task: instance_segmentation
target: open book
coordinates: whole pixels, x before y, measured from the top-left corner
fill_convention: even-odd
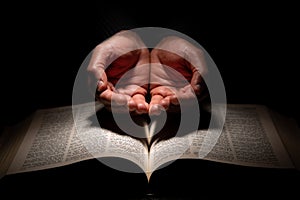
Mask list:
[[[211,133],[205,129],[200,129],[180,136],[172,135],[172,127],[176,127],[176,118],[170,120],[161,131],[162,135],[158,134],[149,141],[149,137],[158,125],[154,121],[149,127],[147,121],[142,119],[145,132],[140,134],[148,135],[148,140],[133,137],[117,131],[109,116],[109,112],[104,111],[101,106],[97,107],[101,126],[94,126],[90,118],[95,113],[90,108],[90,103],[78,105],[72,108],[81,110],[77,123],[81,123],[82,130],[75,127],[71,106],[39,110],[25,123],[7,130],[2,136],[1,140],[0,163],[0,172],[4,175],[45,169],[62,166],[89,159],[96,158],[115,157],[122,158],[133,163],[145,173],[149,180],[152,173],[162,166],[176,159],[201,159],[246,166],[280,168],[299,168],[299,134],[294,134],[298,127],[294,124],[290,125],[290,120],[285,120],[275,113],[271,113],[264,105],[228,104],[225,124],[222,132],[217,142],[209,153],[202,157],[204,150],[211,145],[205,140],[205,136]],[[164,132],[169,132],[165,137]]]

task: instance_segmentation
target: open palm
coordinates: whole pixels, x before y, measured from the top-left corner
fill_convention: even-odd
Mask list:
[[[148,84],[140,84],[149,82],[149,52],[139,37],[134,32],[128,31],[121,31],[97,46],[94,50],[87,70],[92,74],[91,79],[96,78],[97,82],[97,87],[96,98],[105,105],[106,108],[111,109],[114,105],[114,111],[118,111],[123,112],[129,110],[140,114],[148,112],[148,104],[145,99],[147,92]],[[94,84],[92,80],[90,84]]]
[[[202,50],[196,47],[187,41],[181,38],[172,36],[163,39],[151,52],[151,58],[150,56],[151,63],[150,86],[151,101],[149,105],[149,114],[159,114],[163,108],[170,112],[177,112],[181,109],[192,106],[190,102],[196,102],[192,99],[200,99],[204,95],[205,87],[203,76],[207,71],[204,56]]]

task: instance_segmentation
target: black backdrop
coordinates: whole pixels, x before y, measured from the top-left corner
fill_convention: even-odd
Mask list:
[[[153,3],[144,6],[140,5],[130,6],[125,3],[112,5],[101,3],[95,4],[83,3],[61,4],[31,4],[26,3],[3,6],[9,11],[3,18],[2,38],[1,97],[2,104],[1,123],[10,123],[38,108],[65,105],[70,105],[73,83],[78,69],[86,56],[95,46],[114,33],[122,29],[152,26],[168,28],[182,32],[194,39],[205,48],[215,62],[220,71],[224,81],[229,102],[236,103],[263,103],[281,109],[292,115],[297,115],[299,109],[297,96],[299,81],[297,74],[297,47],[296,14],[292,5],[237,5],[175,4],[164,6]]]
[[[287,115],[295,117],[299,120],[299,100],[298,93],[299,79],[296,73],[299,63],[296,59],[298,51],[297,14],[293,5],[272,4],[266,5],[255,4],[239,5],[207,5],[199,2],[199,4],[175,3],[165,6],[152,2],[147,4],[141,3],[130,6],[125,3],[105,4],[77,3],[67,4],[53,3],[33,4],[13,2],[2,7],[9,12],[2,17],[2,52],[1,81],[1,125],[8,125],[13,124],[21,120],[36,109],[67,105],[71,105],[72,89],[77,70],[87,55],[95,46],[114,33],[122,29],[152,26],[168,28],[182,32],[199,42],[206,50],[219,68],[224,81],[229,103],[259,103],[267,105]],[[83,168],[81,165],[71,169],[65,176],[65,170],[51,171],[42,175],[44,184],[48,181],[59,181],[70,178]],[[40,172],[32,175],[21,175],[23,181],[15,177],[11,178],[3,178],[12,189],[15,182],[24,183],[31,178],[36,181],[41,181]],[[235,176],[237,182],[244,183],[235,172],[236,168],[225,168],[225,177]],[[286,176],[277,175],[276,171],[268,171],[266,179],[273,177],[286,182]],[[241,169],[242,176],[250,176],[257,173],[257,171]],[[209,172],[220,174],[224,168],[216,168]],[[94,177],[91,173],[78,176],[85,180],[83,176]],[[210,168],[210,164],[198,165],[206,169]],[[178,164],[179,169],[185,164]],[[53,178],[51,173],[58,174]],[[98,169],[90,170],[95,173]],[[264,172],[257,170],[260,175]]]

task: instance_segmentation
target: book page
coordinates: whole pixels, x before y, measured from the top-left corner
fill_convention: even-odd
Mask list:
[[[282,168],[292,168],[294,167],[288,154],[277,132],[266,107],[261,105],[233,105],[229,104],[227,107],[227,112],[225,124],[222,133],[218,139],[218,141],[211,151],[203,159],[221,162],[248,166]],[[189,141],[191,140],[192,144],[188,151],[181,158],[198,158],[199,154],[201,154],[201,149],[205,149],[205,146],[210,144],[204,144],[203,141],[206,134],[211,134],[211,131],[198,131],[197,134],[190,135]]]
[[[81,125],[79,129],[75,128],[71,106],[50,109],[46,109],[37,111],[33,119],[21,145],[13,161],[8,170],[7,174],[46,169],[65,165],[93,158],[111,156],[122,157],[135,163],[143,169],[147,161],[145,153],[146,149],[141,142],[128,136],[123,136],[102,128],[91,125],[90,117],[95,113],[93,110],[94,108],[91,103],[74,106],[73,108],[79,111],[77,122]]]
[[[178,159],[182,156],[182,154],[188,150],[191,144],[190,139],[189,141],[188,136],[183,136],[185,137],[173,137],[169,139],[161,141],[157,143],[154,143],[151,147],[149,158],[150,165],[149,167],[149,171],[152,172],[158,168],[162,165],[170,161]],[[195,134],[197,133],[191,133],[191,135]]]
[[[286,150],[280,139],[280,138],[268,113],[266,107],[258,105],[232,105],[230,103],[227,107],[227,112],[225,124],[222,132],[217,142],[209,153],[204,152],[211,143],[205,143],[205,138],[207,134],[214,134],[214,130],[199,130],[181,137],[174,138],[155,144],[151,150],[152,156],[151,154],[153,169],[156,169],[160,166],[172,160],[172,159],[180,156],[181,159],[202,159],[226,163],[248,166],[283,168],[292,168],[294,167]],[[201,155],[207,155],[202,158]]]
[[[0,140],[0,178],[5,175],[20,146],[25,136],[26,131],[29,127],[33,114],[29,116],[24,120],[13,126],[6,127],[1,135]]]
[[[94,106],[91,104],[86,104],[85,106],[81,106],[75,109],[76,136],[81,140],[82,144],[93,156],[97,158],[104,157],[117,157],[126,159],[131,161],[138,165],[144,172],[147,167],[148,163],[148,150],[146,146],[138,139],[134,138],[129,135],[114,132],[109,129],[104,128],[100,127],[99,121],[103,118],[110,121],[115,120],[111,116],[107,116],[105,112],[101,113],[100,116],[96,116],[94,110],[100,110],[102,105],[98,103]],[[130,171],[130,169],[122,169],[122,166],[117,166],[118,162],[114,167],[114,163],[104,163],[114,168],[119,168],[119,170]],[[145,132],[140,134],[145,135]],[[118,125],[113,124],[114,127]]]

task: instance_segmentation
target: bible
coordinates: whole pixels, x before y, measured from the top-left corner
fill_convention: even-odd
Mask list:
[[[159,121],[147,122],[146,117],[139,121],[143,127],[145,138],[138,138],[119,132],[109,116],[109,112],[104,110],[102,105],[96,106],[100,126],[94,126],[90,118],[95,112],[89,108],[92,102],[73,106],[73,109],[82,109],[81,116],[73,116],[71,106],[37,110],[33,115],[18,126],[12,127],[4,132],[0,140],[1,144],[0,169],[1,175],[20,173],[62,166],[94,158],[115,157],[124,159],[134,164],[147,175],[148,181],[154,171],[176,159],[200,159],[245,166],[280,168],[299,168],[299,153],[298,148],[299,134],[294,134],[298,127],[290,119],[286,120],[279,115],[270,111],[266,106],[253,104],[228,104],[225,124],[220,136],[209,152],[204,152],[211,144],[205,140],[206,134],[212,134],[208,129],[201,129],[178,136],[172,134],[176,125],[176,117],[170,118],[161,130],[161,134],[152,135],[158,125]],[[76,120],[85,130],[76,129],[74,122],[74,117],[80,117]]]

